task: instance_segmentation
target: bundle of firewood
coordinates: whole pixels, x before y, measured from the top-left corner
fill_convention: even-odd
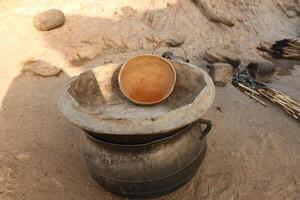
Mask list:
[[[267,88],[262,88],[258,89],[259,94],[260,94],[265,98],[280,106],[284,111],[296,119],[300,119],[300,102],[282,93],[271,88],[269,88],[265,87]]]
[[[289,96],[269,87],[265,84],[255,80],[251,78],[247,71],[244,71],[237,73],[234,75],[232,84],[237,87],[244,93],[248,95],[248,96],[261,104],[266,107],[266,103],[262,100],[262,98],[270,101],[282,108],[286,113],[290,115],[297,120],[300,120],[300,101],[298,101]]]
[[[283,58],[290,59],[295,59],[300,60],[300,41],[299,43],[298,39],[284,39],[282,40],[277,41],[273,44],[267,43],[263,43],[257,48],[258,50],[266,52],[274,58],[279,59]]]

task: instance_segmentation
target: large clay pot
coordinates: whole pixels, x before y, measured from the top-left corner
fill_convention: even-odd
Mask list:
[[[119,195],[132,198],[141,198],[158,196],[174,190],[186,183],[197,171],[205,155],[206,140],[205,136],[210,129],[211,125],[208,121],[199,120],[212,105],[215,94],[215,88],[213,82],[207,73],[197,66],[177,61],[170,61],[176,70],[176,83],[172,94],[161,103],[150,106],[140,106],[132,103],[125,97],[119,87],[118,76],[121,65],[109,65],[101,66],[85,72],[74,78],[64,87],[58,100],[58,106],[67,119],[85,131],[81,138],[81,153],[93,178],[101,185],[108,190]],[[204,122],[208,125],[201,134],[201,126]]]
[[[104,141],[98,139],[89,134],[82,134],[81,141],[81,153],[93,178],[102,186],[108,190],[121,196],[132,198],[144,198],[155,197],[172,191],[183,185],[192,178],[197,171],[205,156],[206,144],[206,135],[209,131],[211,127],[211,122],[204,120],[200,120],[187,126],[176,133],[165,138],[153,141],[149,143],[134,145],[117,144]],[[201,124],[208,124],[204,131],[201,131]]]

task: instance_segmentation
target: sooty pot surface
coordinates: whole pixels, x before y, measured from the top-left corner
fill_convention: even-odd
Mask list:
[[[205,135],[209,132],[209,126],[201,133],[201,122],[195,122],[176,133],[166,138],[143,144],[135,145],[123,145],[101,141],[87,134],[82,134],[81,139],[81,153],[91,175],[98,183],[109,191],[124,197],[135,198],[145,198],[156,197],[174,190],[183,185],[195,175],[205,156],[206,144],[206,139]]]

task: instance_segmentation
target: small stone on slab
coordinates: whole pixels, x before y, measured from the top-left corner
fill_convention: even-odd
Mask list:
[[[210,71],[209,73],[213,80],[215,84],[215,85],[220,86],[225,86],[229,83],[231,83],[233,75],[233,69],[232,65],[231,65],[227,63],[215,63],[210,67]]]

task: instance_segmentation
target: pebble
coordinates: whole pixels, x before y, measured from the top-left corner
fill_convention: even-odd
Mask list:
[[[286,13],[287,17],[292,18],[296,17],[297,16],[297,12],[293,10],[290,10],[286,11]]]
[[[17,159],[20,160],[26,160],[30,159],[31,156],[30,153],[26,152],[25,153],[21,153],[16,156]]]
[[[65,16],[63,12],[57,9],[52,9],[38,14],[34,17],[33,22],[34,27],[37,29],[41,31],[48,31],[63,25],[65,22]]]

